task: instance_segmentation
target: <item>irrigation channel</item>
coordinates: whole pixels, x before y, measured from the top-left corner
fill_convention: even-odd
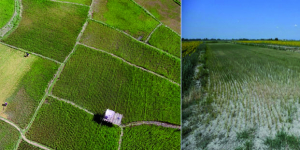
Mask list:
[[[194,105],[190,106],[191,116],[183,121],[183,128],[188,127],[192,130],[182,141],[182,149],[206,149],[210,150],[221,149],[267,149],[271,147],[266,142],[267,139],[275,139],[280,131],[284,131],[286,136],[299,140],[300,130],[300,106],[299,102],[300,94],[300,54],[292,52],[277,50],[266,48],[228,43],[210,43],[206,53],[208,57],[207,65],[209,72],[209,79],[206,92],[206,96]],[[286,142],[285,146],[289,147],[293,146],[287,141],[282,141],[282,143]],[[208,108],[212,109],[209,112],[204,110]],[[243,134],[247,136],[239,136]]]

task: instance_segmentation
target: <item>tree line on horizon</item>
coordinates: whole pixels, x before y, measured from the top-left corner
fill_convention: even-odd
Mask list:
[[[300,41],[300,40],[288,39],[279,39],[276,37],[277,38],[272,39],[274,38],[267,38],[255,39],[241,38],[237,39],[231,38],[233,39],[224,39],[216,38],[218,39],[212,38],[201,38],[203,39],[199,38],[190,39],[186,38],[182,38],[182,41],[230,41],[228,40],[240,41],[253,40],[251,41],[259,40],[263,40],[272,41],[272,40],[276,41],[280,40],[285,41]]]

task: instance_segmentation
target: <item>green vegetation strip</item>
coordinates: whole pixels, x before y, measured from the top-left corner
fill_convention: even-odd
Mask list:
[[[62,73],[53,90],[53,95],[69,100],[87,109],[95,114],[98,113],[102,114],[107,108],[112,109],[124,115],[122,123],[127,123],[137,121],[158,121],[167,122],[175,124],[180,124],[180,87],[166,80],[127,64],[120,60],[115,58],[108,54],[93,50],[79,44],[78,48],[67,63]]]
[[[152,34],[150,40],[149,39],[149,44],[158,48],[162,49],[171,54],[179,58],[180,58],[181,53],[180,48],[181,50],[181,37],[178,35],[173,31],[167,27],[163,25],[161,26],[159,26],[157,30]]]
[[[9,124],[1,120],[0,121],[0,149],[3,150],[10,150],[14,149],[16,145],[20,134],[17,129],[12,126]]]
[[[94,121],[93,120],[94,116],[87,113],[82,110],[78,109],[71,105],[61,101],[55,100],[54,98],[48,97],[43,105],[39,111],[35,121],[30,129],[26,135],[29,139],[33,140],[48,146],[54,149],[75,149],[79,147],[83,147],[86,149],[117,149],[120,132],[120,128],[116,126],[109,127],[104,125],[101,125]]]
[[[98,0],[98,2],[93,5],[94,14],[93,12],[93,19],[97,20],[102,21],[110,25],[122,30],[136,38],[138,38],[141,36],[143,41],[146,40],[147,36],[151,33],[150,32],[160,23],[157,21],[143,10],[143,9],[138,6],[133,2],[129,0],[108,0],[110,1],[102,0]]]
[[[88,13],[89,7],[86,7],[70,4],[59,3],[46,0],[41,0],[37,3],[36,1],[30,0],[22,0],[24,10],[23,11],[22,18],[20,23],[17,29],[7,37],[2,40],[4,42],[8,44],[28,50],[32,52],[38,53],[44,56],[52,58],[58,61],[62,62],[65,58],[70,52],[74,46],[77,37],[86,19]]]
[[[131,63],[162,75],[180,84],[180,59],[174,57],[149,46],[130,37],[110,27],[100,23],[90,20],[88,25],[84,33],[81,38],[80,42],[87,45],[103,50],[116,55],[126,60]]]
[[[6,25],[12,17],[14,13],[15,0],[1,0],[0,3],[1,8],[0,11],[0,30],[3,26],[4,28],[5,23]]]
[[[122,139],[122,142],[121,149],[129,149],[127,150],[136,149],[147,149],[151,150],[156,149],[180,149],[181,138],[180,137],[180,130],[176,129],[168,128],[163,127],[154,125],[142,125],[140,126],[128,127],[124,128],[124,135]]]

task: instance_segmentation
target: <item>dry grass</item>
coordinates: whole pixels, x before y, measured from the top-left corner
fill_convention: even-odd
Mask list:
[[[30,57],[25,58],[23,52],[20,52],[7,47],[2,45],[0,45],[0,55],[1,53],[0,60],[0,65],[1,63],[0,70],[0,95],[1,95],[0,99],[0,103],[3,104],[7,98],[8,98],[14,93],[17,88],[19,83],[22,78],[30,68],[31,64],[36,60],[36,57],[30,55]],[[0,116],[7,118],[7,116],[4,112],[6,111],[1,108],[0,111]]]

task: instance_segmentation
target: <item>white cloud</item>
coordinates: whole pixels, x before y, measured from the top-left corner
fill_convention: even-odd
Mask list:
[[[280,28],[278,26],[275,28]]]
[[[296,27],[297,27],[297,24],[293,25]]]

